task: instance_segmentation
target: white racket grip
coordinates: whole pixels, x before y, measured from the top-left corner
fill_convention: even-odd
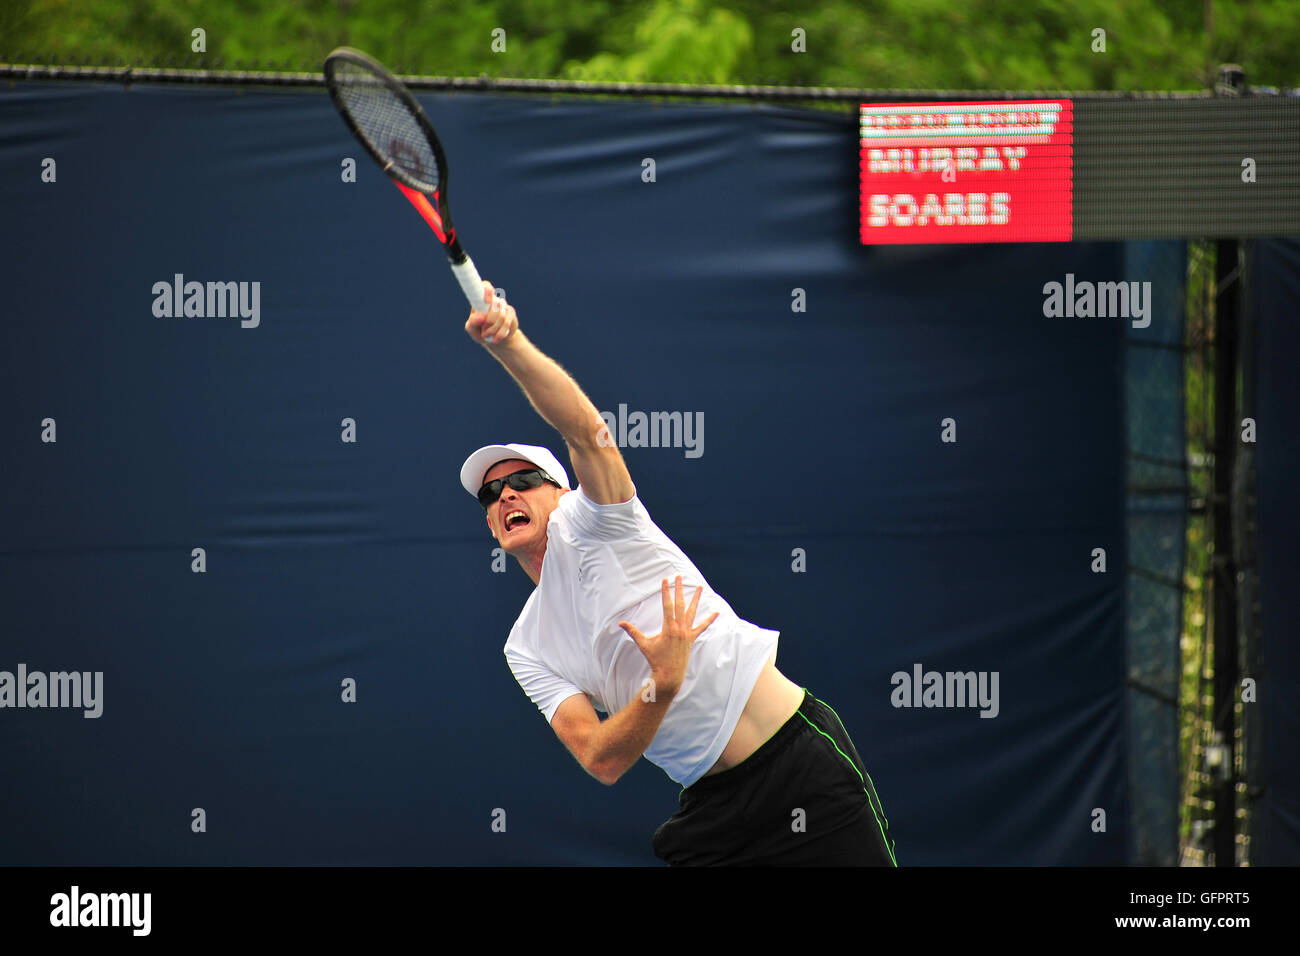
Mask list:
[[[467,256],[461,264],[452,264],[451,269],[468,300],[473,311],[484,312],[486,308],[483,286],[483,282],[471,258]]]

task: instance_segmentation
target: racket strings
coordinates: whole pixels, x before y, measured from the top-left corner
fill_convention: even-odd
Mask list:
[[[343,108],[352,120],[358,132],[370,142],[373,147],[428,193],[439,189],[438,163],[421,127],[405,103],[380,78],[358,65],[346,61],[336,64],[334,72],[336,88]]]

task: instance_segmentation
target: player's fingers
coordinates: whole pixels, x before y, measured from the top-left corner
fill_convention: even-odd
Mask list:
[[[487,329],[487,335],[494,339],[504,338],[504,333],[508,327],[513,308],[506,304],[503,299],[498,298],[493,301],[488,314],[489,322]]]
[[[635,627],[628,622],[619,622],[618,626],[624,630],[632,638],[639,648],[646,639],[644,635]]]
[[[481,313],[471,313],[471,314],[465,325],[465,330],[475,342],[482,342],[484,335],[484,328],[487,321],[486,316]]]
[[[661,592],[664,620],[665,628],[673,621],[673,608],[668,579],[666,578],[661,581]]]
[[[685,610],[682,585],[682,575],[677,575],[675,583],[675,604],[674,619],[679,620],[683,617]]]
[[[686,623],[691,623],[697,610],[700,598],[703,590],[702,585],[698,585],[686,614]]]
[[[696,638],[716,620],[720,612],[714,612],[705,622],[693,629],[690,633],[692,639]]]
[[[490,323],[485,334],[486,341],[490,343],[498,343],[503,341],[510,335],[517,323],[517,316],[514,307],[505,302],[504,298],[495,298],[490,308],[488,318]]]

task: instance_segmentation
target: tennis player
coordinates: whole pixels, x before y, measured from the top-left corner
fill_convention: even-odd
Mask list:
[[[514,676],[579,763],[603,784],[612,785],[643,755],[682,785],[678,811],[653,834],[653,850],[670,865],[897,865],[887,819],[866,769],[843,724],[829,706],[787,679],[775,666],[778,634],[740,618],[685,555],[652,521],[599,412],[569,375],[523,336],[516,311],[485,282],[484,311],[472,311],[464,327],[519,383],[537,412],[564,437],[578,485],[572,490],[561,462],[546,448],[519,444],[488,445],[472,453],[461,466],[461,484],[483,505],[491,533],[537,585],[510,632],[504,653]]]

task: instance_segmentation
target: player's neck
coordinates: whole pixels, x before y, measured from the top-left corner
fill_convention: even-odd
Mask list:
[[[547,541],[544,537],[535,550],[528,550],[515,555],[521,567],[535,584],[539,586],[543,560],[546,549]]]

